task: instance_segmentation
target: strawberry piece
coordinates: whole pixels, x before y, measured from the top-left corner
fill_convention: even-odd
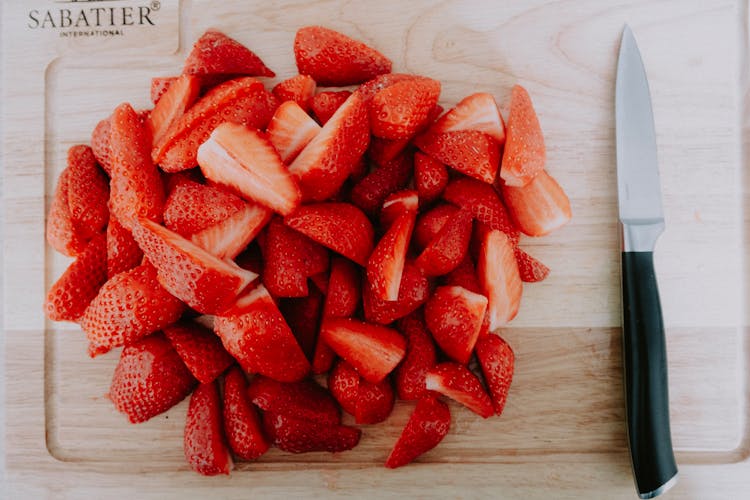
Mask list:
[[[387,377],[378,383],[372,383],[361,377],[355,369],[345,361],[340,360],[328,376],[328,387],[332,394],[346,411],[354,416],[356,424],[375,424],[384,421],[390,414],[394,405],[395,397],[391,383]]]
[[[500,176],[506,185],[519,187],[527,184],[543,170],[546,162],[546,151],[542,131],[530,98],[526,90],[519,85],[515,85],[511,92],[510,109],[508,117],[507,134],[502,161]]]
[[[98,163],[107,174],[111,176],[111,147],[110,143],[111,127],[111,116],[98,122],[92,133],[91,140],[91,145],[92,151]]]
[[[505,206],[497,193],[490,185],[468,178],[461,178],[450,181],[443,194],[443,198],[450,203],[470,210],[475,219],[485,224],[490,228],[502,231],[510,238],[513,245],[517,245],[519,234],[518,230],[512,222]]]
[[[569,199],[558,183],[546,171],[542,170],[529,183],[522,187],[503,186],[503,196],[516,224],[523,233],[532,236],[543,236],[564,225],[571,219],[571,212]]]
[[[408,211],[416,213],[418,209],[418,196],[416,192],[412,190],[405,190],[389,195],[384,202],[380,215],[380,220],[382,228],[389,228],[402,213]]]
[[[423,318],[421,311],[416,311],[401,319],[398,324],[398,329],[407,338],[407,349],[405,357],[401,364],[396,369],[394,375],[396,388],[399,399],[406,400],[417,400],[429,395],[425,386],[425,376],[428,370],[435,366],[437,362],[436,350]]]
[[[255,376],[251,381],[248,388],[248,393],[252,402],[264,411],[333,426],[341,423],[341,417],[339,407],[330,393],[313,381],[309,379],[291,383],[279,382],[263,376]]]
[[[492,229],[483,239],[477,264],[477,273],[482,290],[489,300],[488,309],[490,320],[490,330],[494,331],[498,328],[507,324],[517,315],[522,293],[522,285],[512,243],[505,233]]]
[[[368,261],[367,268],[367,277],[370,289],[377,298],[388,301],[398,301],[400,284],[407,252],[416,217],[416,212],[408,211],[399,216],[393,223],[374,249]]]
[[[224,123],[216,128],[211,134],[208,140],[199,147],[197,159],[202,171],[207,179],[236,191],[244,198],[258,203],[284,215],[291,213],[300,203],[300,190],[271,143],[260,132],[232,123]]]
[[[384,464],[389,468],[395,468],[403,466],[411,462],[421,455],[437,446],[448,433],[451,420],[449,408],[446,404],[432,397],[428,397],[419,400],[399,438]]]
[[[263,283],[274,297],[301,297],[309,295],[308,289],[307,278],[315,274],[328,270],[329,259],[327,250],[303,234],[284,225],[280,219],[273,219],[266,230],[266,240],[263,252],[265,266],[263,274]]]
[[[153,104],[156,105],[161,97],[167,91],[169,87],[173,82],[180,77],[174,76],[170,76],[168,77],[154,77],[151,79],[150,94],[150,98]]]
[[[421,214],[416,221],[413,238],[418,248],[423,249],[427,247],[430,243],[439,233],[448,221],[456,217],[460,210],[453,205],[447,204],[439,204],[429,210]]]
[[[503,144],[505,140],[505,125],[493,96],[487,93],[476,93],[468,96],[463,99],[431,127],[430,132],[438,134],[448,132],[466,130],[473,130],[483,132],[491,137],[499,144]]]
[[[441,195],[448,183],[449,177],[447,168],[441,163],[427,155],[417,152],[414,156],[414,175],[415,183],[420,200],[424,204],[428,204],[436,200]]]
[[[194,377],[202,384],[207,384],[213,381],[233,363],[233,359],[223,347],[219,338],[209,329],[197,323],[189,321],[181,321],[162,329],[164,333]]]
[[[373,216],[378,213],[387,197],[391,194],[405,187],[408,183],[413,170],[413,162],[410,155],[402,155],[390,162],[376,168],[357,184],[353,188],[350,195],[351,201],[365,212]]]
[[[69,171],[68,188],[68,202],[71,219],[78,233],[84,238],[88,240],[104,230],[109,218],[109,210],[107,205],[109,197],[109,184],[106,175],[99,167],[90,147],[83,145],[75,145],[68,150],[68,167]]]
[[[430,291],[430,286],[429,282],[422,272],[411,262],[407,261],[404,266],[397,301],[386,301],[379,298],[366,282],[363,286],[363,300],[365,317],[367,321],[380,324],[389,324],[396,320],[409,314],[427,301]]]
[[[316,88],[316,83],[314,79],[307,75],[300,74],[279,83],[273,87],[272,92],[280,102],[293,101],[302,109],[306,112],[310,110],[310,101],[314,96]]]
[[[330,393],[344,410],[354,416],[357,410],[357,405],[359,394],[359,384],[364,381],[355,368],[344,360],[338,360],[328,375],[327,380],[327,386]]]
[[[199,146],[204,143],[220,124],[227,122],[244,125],[250,128],[265,129],[278,106],[276,98],[265,90],[261,82],[251,76],[228,81],[214,88],[200,99],[170,127],[159,144],[155,145],[152,154],[153,159],[165,172],[176,172],[194,168],[197,164],[197,154]]]
[[[249,243],[255,238],[271,219],[273,214],[270,209],[253,203],[245,203],[242,208],[226,219],[202,230],[192,235],[191,239],[193,243],[220,259],[233,259],[246,248]]]
[[[220,397],[217,382],[206,384],[200,384],[192,394],[187,412],[184,435],[184,451],[186,460],[192,469],[205,476],[212,476],[220,474],[229,474],[233,466],[233,462],[227,445],[225,441]]]
[[[415,77],[394,84],[377,92],[369,103],[370,123],[373,135],[388,139],[402,139],[411,137],[428,122],[432,110],[437,103],[440,93],[440,83],[432,79],[421,77]]]
[[[321,334],[325,342],[340,356],[356,368],[359,373],[367,380],[374,383],[380,382],[392,371],[405,355],[406,341],[397,331],[382,326],[365,323],[353,319],[337,318],[326,318],[321,327]]]
[[[318,203],[299,207],[295,212],[284,219],[285,224],[307,236],[313,240],[361,265],[365,266],[373,249],[374,231],[371,224],[366,215],[353,205],[346,203]]]
[[[46,316],[52,321],[78,321],[90,303],[97,295],[100,288],[107,280],[107,269],[106,236],[102,233],[93,238],[75,260],[49,289],[44,306]]]
[[[518,266],[521,279],[524,282],[539,282],[544,280],[549,274],[551,269],[524,251],[517,247],[516,246],[515,251],[516,262]]]
[[[288,170],[298,179],[304,200],[323,201],[336,193],[351,172],[353,167],[367,149],[370,137],[366,106],[358,95],[353,94],[340,106],[319,132],[307,145],[290,165]]]
[[[109,393],[109,397],[118,411],[125,414],[131,423],[140,423],[168,410],[186,397],[194,387],[196,381],[166,338],[162,334],[158,333],[136,341],[123,349],[113,376]]]
[[[321,125],[325,125],[344,102],[351,96],[352,92],[347,90],[339,91],[327,91],[321,92],[312,97],[310,104],[313,113]]]
[[[107,352],[111,349],[119,346],[131,344],[137,340],[165,327],[179,319],[184,310],[184,305],[164,289],[157,280],[157,271],[151,264],[145,263],[128,271],[122,272],[107,281],[100,289],[98,294],[91,302],[81,319],[81,327],[86,333],[90,343],[89,354],[93,357]]]
[[[110,278],[122,272],[132,269],[140,264],[143,259],[143,253],[129,230],[120,224],[114,216],[110,216],[109,222],[106,233],[107,271],[107,277]]]
[[[312,361],[317,340],[324,298],[322,294],[315,285],[309,288],[309,293],[306,297],[288,298],[279,300],[279,307],[281,312],[295,336],[300,346],[308,359]]]
[[[151,140],[149,132],[140,118],[129,104],[122,104],[116,108],[111,118],[110,155],[111,164],[110,209],[121,224],[132,231],[139,216],[161,223],[164,208],[165,197],[162,179],[150,156]]]
[[[312,139],[321,131],[321,127],[294,101],[286,101],[279,106],[269,123],[267,131],[269,139],[285,164],[292,162]]]
[[[214,327],[228,352],[238,361],[246,372],[258,373],[283,382],[291,382],[300,380],[306,376],[310,370],[310,365],[293,334],[264,285],[258,285],[257,287],[237,300],[236,304],[224,314],[216,317]]]
[[[470,212],[464,209],[459,211],[453,218],[449,219],[440,231],[430,242],[415,262],[428,276],[437,276],[446,274],[456,268],[466,257],[472,233],[472,217]]]
[[[199,96],[200,91],[201,81],[199,77],[191,75],[182,75],[174,80],[158,100],[146,121],[152,136],[152,144],[156,145],[160,143],[169,128],[174,125],[190,106],[192,106]]]
[[[377,76],[367,81],[357,88],[356,93],[359,94],[364,101],[369,103],[373,98],[377,94],[381,91],[398,83],[416,78],[421,78],[416,75],[396,73],[386,73]]]
[[[133,231],[133,235],[146,256],[158,270],[158,280],[165,289],[197,311],[206,314],[214,314],[222,312],[231,306],[235,299],[246,286],[257,277],[254,273],[241,269],[234,262],[221,260],[186,239],[164,227],[145,219],[141,219]]]
[[[187,237],[217,223],[226,219],[243,208],[246,204],[239,197],[220,187],[204,185],[185,178],[176,181],[166,200],[163,218],[166,227],[182,236]]]
[[[266,66],[260,58],[246,47],[235,40],[216,30],[207,30],[195,43],[184,65],[183,74],[197,75],[202,76],[229,75],[234,76],[239,75],[272,77],[276,74]]]
[[[438,288],[426,303],[424,313],[426,323],[436,342],[447,356],[456,361],[463,364],[467,364],[476,343],[488,303],[488,299],[484,295],[477,294],[458,286],[446,286]]]
[[[504,408],[512,380],[514,368],[514,353],[511,347],[500,337],[496,335],[488,335],[478,340],[476,347],[477,358],[481,367],[492,401],[495,414],[500,415]]]
[[[261,421],[257,410],[253,405],[247,392],[247,382],[244,374],[239,367],[234,366],[227,373],[224,378],[223,405],[223,412],[224,426],[229,446],[236,457],[245,460],[255,460],[268,451],[270,444],[263,433]]]
[[[85,248],[86,242],[74,225],[70,212],[68,200],[69,196],[70,169],[66,168],[61,172],[54,194],[47,218],[46,233],[46,238],[48,242],[54,249],[63,254],[69,256],[75,256]]]
[[[461,263],[452,271],[443,278],[443,285],[448,286],[460,286],[474,293],[481,294],[483,293],[477,277],[475,266],[470,255],[467,254]]]
[[[353,427],[342,425],[329,425],[285,415],[278,414],[271,412],[265,412],[263,416],[263,422],[266,433],[276,447],[284,451],[297,454],[301,453],[325,451],[330,452],[340,452],[352,449],[358,444],[361,437],[361,430]]]
[[[344,86],[362,83],[380,74],[391,72],[392,62],[376,50],[359,41],[338,32],[319,26],[308,26],[299,29],[296,34],[294,44],[295,59],[299,73],[309,75],[320,85],[335,86]]]
[[[414,142],[421,150],[436,160],[445,164],[459,172],[491,185],[495,179],[500,161],[500,156],[497,142],[485,133],[473,130],[460,130],[436,134],[428,132],[416,138]]]
[[[479,379],[462,364],[448,362],[437,365],[428,371],[425,378],[426,389],[436,391],[460,403],[483,418],[487,418],[494,413],[493,405],[489,396],[485,391]]]

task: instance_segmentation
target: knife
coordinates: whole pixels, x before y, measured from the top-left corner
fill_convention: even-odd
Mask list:
[[[631,29],[626,24],[621,41],[617,71],[615,104],[617,172],[619,216],[622,232],[622,291],[624,368],[628,440],[633,473],[640,498],[652,498],[663,493],[676,483],[678,472],[673,453],[670,430],[666,348],[662,314],[653,261],[654,245],[665,227],[657,161],[655,133],[649,88],[641,56]]]

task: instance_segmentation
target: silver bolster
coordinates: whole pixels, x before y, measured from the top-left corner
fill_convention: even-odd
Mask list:
[[[648,252],[653,251],[657,240],[664,230],[665,224],[663,220],[653,221],[641,221],[634,223],[629,223],[625,222],[621,223],[622,239],[622,252]]]

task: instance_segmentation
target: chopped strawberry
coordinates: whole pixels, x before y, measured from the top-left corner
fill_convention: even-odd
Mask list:
[[[219,338],[209,329],[197,323],[190,321],[181,321],[162,329],[164,333],[194,377],[201,383],[207,384],[213,381],[233,363],[233,359],[223,347]]]
[[[197,157],[201,170],[208,179],[225,186],[237,192],[244,198],[256,202],[284,215],[291,213],[300,203],[301,191],[271,143],[259,132],[234,123],[224,123],[214,130],[207,141],[200,146]]]
[[[301,453],[325,451],[330,452],[340,452],[352,449],[358,444],[361,436],[361,430],[353,427],[342,425],[329,425],[285,415],[278,414],[271,412],[265,412],[263,416],[264,430],[275,446],[284,451],[292,453]]]
[[[310,101],[314,96],[316,88],[316,82],[311,76],[300,74],[279,83],[273,87],[272,92],[280,102],[291,101],[295,102],[302,109],[306,112],[310,110]]]
[[[398,217],[378,243],[369,258],[367,266],[367,277],[371,290],[377,298],[388,301],[397,301],[405,260],[416,218],[416,212],[408,211]]]
[[[488,335],[479,339],[475,348],[478,360],[492,399],[495,414],[500,415],[504,408],[512,380],[514,367],[514,353],[511,347],[500,337],[496,335]]]
[[[404,154],[390,162],[378,167],[356,184],[352,190],[350,197],[352,202],[367,213],[374,216],[381,208],[386,198],[391,194],[405,187],[408,183],[413,170],[413,161],[411,155]]]
[[[139,216],[161,223],[164,207],[165,197],[162,179],[150,156],[151,141],[150,134],[143,122],[129,104],[122,104],[115,109],[111,119],[110,153],[111,169],[111,182],[110,209],[121,224],[132,231]]]
[[[192,469],[201,474],[207,476],[222,474],[228,475],[233,466],[233,462],[224,435],[221,401],[217,383],[213,382],[208,384],[200,384],[192,394],[187,412],[184,435],[184,451],[186,460]]]
[[[111,116],[98,122],[91,135],[91,147],[94,155],[98,163],[107,174],[111,176],[111,148],[110,144],[111,126]]]
[[[308,26],[299,29],[296,34],[294,44],[295,59],[299,73],[309,75],[320,85],[337,86],[344,86],[362,83],[380,74],[391,72],[392,62],[376,50],[359,41],[338,32],[319,26]]]
[[[440,162],[427,155],[417,152],[414,156],[414,178],[419,197],[423,204],[428,204],[434,201],[441,195],[448,183],[449,179],[449,175],[446,167]]]
[[[185,178],[181,178],[175,182],[166,200],[163,218],[166,227],[182,236],[187,237],[217,223],[226,219],[243,208],[246,204],[239,197],[220,187],[201,184]]]
[[[304,297],[286,298],[279,300],[279,308],[287,323],[294,334],[300,346],[308,359],[312,361],[317,341],[324,299],[324,296],[316,286],[310,286],[308,295]]]
[[[482,289],[488,300],[488,310],[490,318],[490,330],[494,331],[498,328],[507,324],[517,315],[522,293],[522,284],[511,240],[503,233],[494,229],[486,234],[482,242],[477,265],[477,273]]]
[[[243,289],[258,276],[253,273],[242,269],[232,262],[221,260],[186,239],[164,227],[145,219],[140,219],[132,234],[147,257],[157,268],[159,283],[175,296],[197,311],[206,314],[217,314],[229,308]]]
[[[361,297],[361,293],[360,276],[357,268],[351,261],[338,257],[331,258],[331,267],[328,285],[328,289],[325,300],[323,314],[327,318],[344,318],[353,316],[359,305]]]
[[[430,129],[430,133],[441,133],[465,130],[473,130],[483,132],[491,137],[499,144],[503,144],[505,140],[505,125],[493,96],[487,93],[475,93],[464,98],[452,109],[437,121]]]
[[[68,150],[68,167],[69,171],[68,188],[68,202],[71,219],[78,233],[86,239],[91,239],[95,235],[102,232],[106,226],[109,218],[108,202],[109,198],[109,183],[106,175],[99,167],[90,147],[83,145],[75,145]]]
[[[241,297],[232,308],[216,318],[214,327],[228,352],[238,361],[245,371],[262,374],[279,381],[288,382],[301,380],[310,372],[310,365],[293,334],[264,285],[259,286]]]
[[[510,111],[509,111],[502,165],[500,176],[506,185],[519,187],[527,184],[544,169],[546,158],[546,151],[542,131],[530,98],[526,90],[519,85],[515,85],[511,92]]]
[[[398,83],[416,78],[420,78],[416,75],[395,73],[384,73],[370,79],[357,88],[356,93],[360,95],[363,100],[368,103],[372,100],[373,97],[381,91]]]
[[[452,271],[443,278],[443,285],[448,286],[460,286],[474,293],[481,294],[483,293],[477,277],[475,266],[470,254],[467,254],[461,263]]]
[[[227,218],[192,235],[191,239],[193,243],[220,259],[233,259],[246,248],[249,244],[271,220],[273,213],[269,208],[253,203],[245,203],[242,208]]]
[[[419,400],[399,438],[384,464],[389,468],[395,468],[403,466],[411,462],[418,457],[437,446],[447,434],[450,428],[451,416],[447,405],[433,397],[428,397]]]
[[[426,390],[436,391],[460,403],[483,418],[487,418],[494,413],[492,401],[482,386],[481,381],[470,371],[464,365],[447,361],[438,365],[428,371],[425,378]]]
[[[264,411],[270,412],[328,425],[337,425],[341,423],[341,417],[339,407],[330,393],[315,382],[308,379],[297,382],[287,383],[279,382],[263,376],[254,376],[248,387],[248,393],[252,402]]]
[[[294,101],[286,101],[281,104],[271,119],[267,129],[268,137],[284,163],[291,163],[311,140],[321,131],[321,127]]]
[[[440,95],[440,83],[432,79],[421,77],[415,77],[394,84],[377,92],[369,102],[370,122],[373,135],[388,139],[402,139],[411,137],[427,123]]]
[[[47,218],[46,233],[46,238],[48,242],[54,249],[63,254],[69,256],[75,256],[85,248],[86,242],[74,225],[70,212],[68,200],[69,194],[70,168],[65,168],[59,176]]]
[[[430,242],[415,262],[428,276],[437,276],[449,273],[463,261],[467,254],[472,232],[472,216],[468,209],[462,209],[453,217],[446,222],[440,231]]]
[[[81,327],[86,333],[90,342],[89,353],[92,357],[107,352],[113,348],[124,345],[128,345],[141,338],[165,327],[179,319],[184,310],[184,305],[164,289],[157,280],[157,271],[151,264],[145,263],[135,268],[117,274],[103,285],[86,310],[81,320]]]
[[[395,384],[399,399],[408,400],[417,400],[429,395],[425,386],[425,376],[428,370],[435,366],[437,362],[436,350],[434,344],[425,324],[421,310],[415,312],[401,319],[398,324],[398,330],[403,333],[407,340],[407,349],[405,357],[401,364],[395,369]]]
[[[198,147],[207,140],[216,127],[225,122],[243,125],[250,128],[264,129],[270,121],[278,105],[277,99],[270,93],[266,91],[260,81],[250,76],[228,81],[214,88],[200,99],[175,123],[167,131],[159,144],[155,144],[152,153],[153,160],[166,172],[176,172],[194,168],[197,164]]]
[[[397,331],[382,326],[365,323],[353,319],[337,318],[325,318],[321,327],[321,334],[325,342],[340,356],[356,368],[359,373],[367,380],[374,383],[380,382],[392,371],[405,355],[406,341]]]
[[[491,229],[497,229],[508,235],[514,246],[517,245],[519,234],[518,230],[513,223],[508,212],[499,195],[490,185],[468,178],[460,178],[450,181],[443,194],[443,198],[450,203],[470,210],[475,219],[485,224]]]
[[[295,212],[284,219],[285,224],[307,236],[313,240],[363,266],[365,265],[373,249],[374,231],[371,224],[366,215],[353,205],[346,203],[318,203],[299,207]]]
[[[97,295],[100,288],[107,280],[107,257],[106,236],[102,232],[92,239],[74,261],[50,288],[47,294],[44,306],[46,316],[52,321],[78,321],[90,303]]]
[[[409,314],[427,301],[430,291],[430,284],[423,272],[410,261],[405,262],[397,301],[386,301],[378,298],[366,281],[363,285],[363,294],[364,314],[367,321],[380,324],[389,324],[396,320]]]
[[[312,97],[310,104],[313,113],[321,125],[325,125],[344,102],[351,96],[352,92],[347,90],[339,91],[327,91],[321,92]]]
[[[352,94],[336,111],[319,132],[305,147],[291,164],[288,170],[298,179],[304,200],[309,201],[322,201],[328,199],[337,192],[351,172],[353,167],[365,152],[369,143],[369,127],[366,106],[358,95]]]
[[[426,323],[436,342],[447,356],[456,361],[464,364],[468,362],[477,340],[487,306],[488,301],[486,297],[457,286],[438,287],[426,304],[424,314]]]
[[[524,187],[503,186],[503,195],[514,220],[521,231],[530,236],[543,236],[564,225],[572,218],[569,199],[558,183],[543,169],[530,181]]]
[[[110,278],[122,272],[130,270],[139,265],[143,259],[143,253],[129,230],[120,224],[114,216],[110,216],[106,232],[107,270],[107,277]]]
[[[183,71],[184,74],[204,76],[224,75],[233,76],[239,75],[272,77],[276,74],[269,69],[257,55],[235,40],[216,30],[208,30],[196,41],[186,60]]]
[[[517,247],[516,246],[515,251],[516,262],[518,264],[521,280],[525,282],[536,282],[543,281],[549,274],[551,269],[524,251]]]
[[[109,393],[109,397],[118,411],[125,414],[131,423],[144,422],[157,415],[166,411],[186,397],[197,383],[167,339],[161,333],[157,334],[138,340],[123,349],[113,376]]]
[[[247,383],[245,375],[239,367],[233,366],[224,377],[223,404],[223,420],[228,443],[235,456],[244,460],[255,460],[268,451],[270,444],[263,433],[261,421],[257,410],[253,405],[247,392]]]
[[[405,190],[394,193],[387,197],[383,204],[380,216],[381,227],[386,229],[389,228],[402,213],[408,211],[416,213],[418,209],[418,196],[416,192],[412,190]]]
[[[150,94],[150,98],[152,103],[156,105],[161,97],[167,91],[169,87],[173,82],[180,77],[174,76],[169,76],[167,77],[154,77],[151,79]]]
[[[148,117],[147,124],[152,135],[152,144],[159,144],[169,128],[174,125],[185,112],[192,106],[199,96],[201,82],[199,77],[191,75],[182,75],[173,82],[156,104]]]
[[[415,243],[418,248],[422,250],[427,247],[430,243],[439,233],[448,221],[456,217],[460,210],[453,205],[447,204],[439,204],[420,215],[416,222],[413,237]]]
[[[434,159],[443,163],[461,173],[489,184],[494,182],[500,161],[500,156],[498,144],[494,139],[485,133],[474,130],[461,130],[436,134],[429,131],[415,139],[415,144],[423,151]]]

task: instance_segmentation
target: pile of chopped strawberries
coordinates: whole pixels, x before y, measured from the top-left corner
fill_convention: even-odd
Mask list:
[[[152,79],[153,110],[137,110],[123,103],[96,126],[89,145],[73,145],[56,188],[47,221],[47,240],[54,249],[75,259],[49,291],[44,309],[50,320],[78,322],[88,338],[91,357],[122,347],[109,394],[115,408],[135,424],[155,417],[191,394],[184,436],[185,456],[191,467],[203,475],[228,474],[235,459],[255,460],[273,446],[290,453],[346,451],[358,445],[362,429],[342,423],[342,408],[358,424],[375,424],[388,419],[396,399],[416,401],[412,414],[384,465],[402,467],[438,444],[449,431],[451,416],[443,397],[454,400],[484,418],[502,413],[513,374],[514,353],[495,332],[517,316],[524,282],[543,281],[550,270],[519,247],[519,235],[542,236],[566,223],[571,217],[569,201],[557,182],[544,170],[546,146],[528,93],[520,86],[513,87],[506,125],[491,94],[473,93],[445,113],[439,103],[441,83],[425,76],[391,73],[392,62],[373,48],[329,29],[313,26],[298,30],[293,49],[299,74],[268,89],[261,77],[276,76],[254,52],[218,31],[208,31],[196,42],[179,76]]]

